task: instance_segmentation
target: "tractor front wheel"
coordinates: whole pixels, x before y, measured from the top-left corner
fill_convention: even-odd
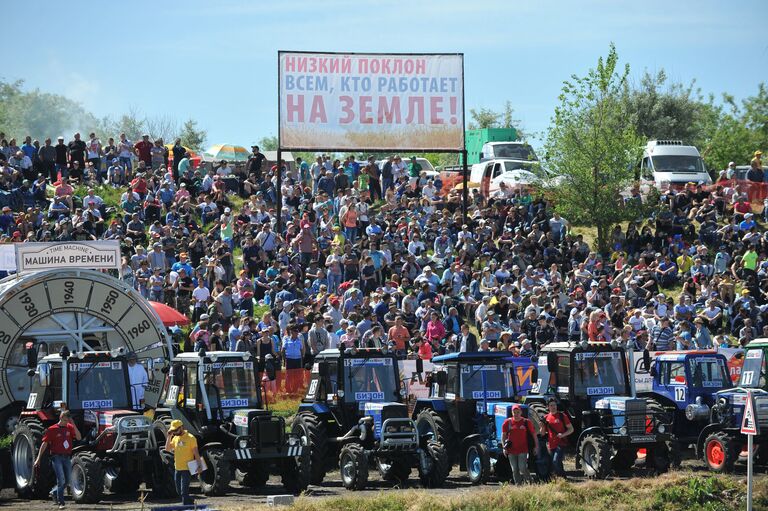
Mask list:
[[[717,431],[708,435],[704,443],[704,456],[708,466],[712,471],[720,473],[727,473],[732,472],[740,450],[735,439],[723,431]]]
[[[603,479],[607,478],[611,470],[610,447],[604,436],[597,434],[588,434],[581,439],[578,446],[578,455],[581,461],[583,471],[586,477],[590,478]]]
[[[71,484],[74,502],[92,504],[100,501],[103,495],[104,485],[104,473],[100,462],[92,453],[83,453],[73,456],[72,463]]]
[[[476,485],[484,484],[488,481],[490,474],[490,458],[486,446],[480,443],[473,443],[468,448],[466,452],[466,470],[471,484]]]
[[[223,449],[217,447],[204,448],[201,455],[207,467],[205,471],[200,476],[201,489],[206,496],[224,495],[229,488],[229,485],[232,479],[232,468],[230,462],[224,459]]]
[[[345,488],[352,490],[362,490],[366,487],[368,479],[368,462],[367,457],[362,446],[355,443],[351,443],[344,446],[341,450],[339,460],[340,469],[342,482]]]

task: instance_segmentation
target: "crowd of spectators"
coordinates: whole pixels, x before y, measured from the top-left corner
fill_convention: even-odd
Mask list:
[[[0,214],[0,242],[115,239],[121,241],[124,279],[146,298],[171,305],[192,318],[194,327],[179,349],[252,350],[262,363],[271,357],[287,368],[305,367],[316,353],[328,347],[391,347],[402,357],[429,359],[436,354],[455,351],[500,350],[531,357],[545,344],[561,341],[625,342],[639,349],[691,349],[741,345],[768,333],[768,241],[760,209],[750,202],[742,182],[730,180],[726,169],[711,187],[693,184],[661,193],[656,213],[613,230],[608,253],[598,253],[544,197],[525,187],[504,187],[486,198],[473,189],[467,220],[463,218],[459,191],[443,189],[440,176],[428,176],[415,159],[394,155],[380,162],[319,155],[315,161],[269,166],[256,145],[241,174],[224,161],[197,169],[178,139],[171,149],[146,135],[136,143],[122,135],[103,143],[94,135],[38,144],[27,137],[21,146],[0,132],[0,191],[13,198]],[[122,193],[118,204],[107,204],[100,196],[101,187],[118,188]],[[277,222],[277,171],[282,171],[282,218]],[[759,151],[750,165],[762,169]]]

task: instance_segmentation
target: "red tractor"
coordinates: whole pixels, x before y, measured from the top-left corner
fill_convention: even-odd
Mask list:
[[[79,352],[71,355],[66,347],[59,355],[47,355],[30,371],[33,381],[29,397],[13,435],[11,453],[16,490],[22,498],[46,498],[55,483],[55,476],[48,460],[44,459],[36,470],[34,464],[46,428],[58,421],[58,411],[64,405],[71,411],[72,417],[84,437],[74,445],[72,463],[72,487],[74,501],[80,503],[94,503],[100,501],[105,488],[115,493],[127,493],[137,490],[142,481],[152,488],[153,496],[157,498],[171,497],[176,493],[171,474],[161,462],[150,419],[134,408],[126,356],[115,352]]]

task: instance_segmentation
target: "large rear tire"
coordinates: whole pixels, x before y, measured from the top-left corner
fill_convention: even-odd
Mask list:
[[[308,446],[304,446],[304,450],[301,456],[290,457],[283,461],[281,473],[281,481],[285,490],[293,494],[297,495],[306,490],[311,482],[311,468],[312,468],[310,451]]]
[[[366,487],[368,479],[368,462],[367,457],[362,446],[355,443],[351,443],[342,447],[339,458],[339,461],[342,483],[347,490],[362,490]]]
[[[98,503],[101,499],[103,495],[104,485],[104,473],[100,461],[91,453],[81,453],[74,456],[72,460],[72,468],[71,481],[72,495],[75,502],[89,504]]]
[[[109,467],[104,470],[104,489],[115,494],[124,494],[136,492],[141,482],[142,478],[141,474],[134,472],[130,472],[123,470],[119,467]]]
[[[262,465],[253,464],[246,470],[235,470],[235,479],[241,486],[251,488],[260,488],[266,485],[267,481],[269,480],[270,474]]]
[[[710,470],[719,473],[729,473],[733,471],[734,465],[738,458],[740,449],[735,439],[727,433],[723,431],[716,431],[707,436],[704,443],[704,458]]]
[[[168,499],[178,497],[174,479],[174,473],[172,469],[172,465],[166,464],[158,454],[152,465],[153,470],[151,479],[152,483],[152,495],[153,499]]]
[[[41,421],[36,418],[29,418],[20,422],[15,429],[12,437],[11,454],[16,491],[19,497],[26,499],[37,498],[47,498],[49,492],[55,481],[55,476],[50,463],[50,458],[46,453],[38,467],[34,467],[34,462],[37,457],[42,441],[42,437],[45,429]]]
[[[377,457],[376,462],[377,469],[383,480],[397,484],[401,486],[406,485],[411,473],[411,467],[398,462],[395,460],[383,460]]]
[[[419,473],[421,484],[427,488],[434,488],[442,486],[450,473],[451,465],[447,451],[443,444],[434,440],[430,440],[427,444],[426,449],[426,453],[430,460],[430,469],[425,471],[419,463]]]
[[[229,488],[230,481],[232,480],[232,467],[229,461],[225,460],[223,450],[219,447],[204,447],[201,456],[206,464],[207,468],[200,476],[201,489],[206,496],[211,496],[224,495]]]
[[[310,466],[311,478],[310,483],[316,485],[321,484],[329,468],[331,462],[330,450],[328,444],[328,435],[325,423],[316,415],[310,412],[303,412],[296,415],[292,424],[291,431],[299,437],[305,437],[310,450]]]
[[[420,436],[431,432],[433,436],[431,440],[438,442],[444,446],[448,454],[450,466],[458,461],[460,454],[452,427],[449,419],[447,415],[439,413],[431,409],[423,409],[417,416],[416,421],[417,430]]]
[[[611,471],[610,448],[608,442],[602,435],[596,434],[588,434],[581,439],[578,446],[578,454],[581,460],[582,468],[584,475],[589,478],[599,479],[603,479],[607,478]]]

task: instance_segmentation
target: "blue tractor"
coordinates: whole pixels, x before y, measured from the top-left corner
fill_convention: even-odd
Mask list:
[[[442,486],[450,471],[447,454],[444,447],[428,435],[420,435],[414,422],[409,417],[397,359],[393,351],[374,349],[329,349],[321,352],[315,357],[309,387],[292,424],[292,432],[305,439],[310,448],[311,482],[319,485],[328,471],[339,465],[343,485],[349,490],[360,490],[366,488],[370,467],[376,468],[384,480],[405,485],[413,468],[418,470],[421,483],[426,487]]]
[[[672,424],[671,432],[673,440],[669,443],[670,461],[673,466],[679,466],[681,459],[681,452],[690,445],[696,445],[700,433],[710,422],[711,409],[715,402],[716,393],[724,389],[730,389],[732,385],[726,357],[712,350],[693,350],[691,351],[675,351],[658,353],[653,358],[647,357],[643,364],[650,374],[650,385],[643,388],[638,388],[638,395],[648,399],[648,408],[659,414],[665,414],[666,420]]]
[[[751,342],[746,346],[744,360],[738,385],[734,388],[727,388],[715,393],[709,413],[709,424],[699,433],[696,445],[698,456],[703,457],[710,470],[717,472],[731,472],[739,458],[747,443],[746,438],[740,431],[747,400],[747,392],[751,390],[753,397],[754,409],[760,433],[754,439],[756,464],[766,466],[768,462],[768,339],[759,339]]]
[[[431,435],[444,445],[450,454],[451,465],[458,463],[461,470],[465,470],[472,484],[482,484],[488,480],[493,471],[499,479],[507,481],[511,475],[510,468],[502,454],[501,441],[501,425],[506,418],[511,417],[511,407],[525,392],[521,388],[526,380],[535,379],[535,365],[530,358],[512,357],[503,352],[475,352],[471,353],[455,353],[434,357],[432,361],[435,367],[429,377],[430,397],[417,400],[412,416],[421,435]],[[538,416],[535,412],[531,415],[537,432],[539,427]],[[524,417],[528,415],[528,407],[523,406]]]
[[[574,427],[576,442],[576,466],[589,478],[606,478],[614,470],[625,470],[634,466],[639,448],[647,451],[646,466],[658,473],[667,471],[670,463],[667,443],[671,438],[669,432],[671,425],[666,415],[653,409],[646,398],[634,397],[631,383],[628,376],[626,350],[617,343],[583,343],[555,342],[542,347],[538,363],[538,379],[523,402],[542,415],[546,413],[546,403],[551,397],[556,400],[560,409],[567,413]]]

